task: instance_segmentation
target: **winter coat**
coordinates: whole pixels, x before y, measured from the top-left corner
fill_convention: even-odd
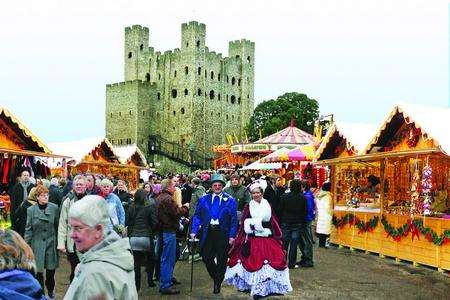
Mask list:
[[[58,230],[57,247],[60,248],[65,247],[67,252],[73,253],[75,248],[74,242],[70,236],[71,227],[69,223],[68,217],[68,213],[70,208],[74,202],[84,197],[85,194],[78,196],[72,191],[68,193],[64,200],[60,210],[60,217],[59,219]]]
[[[155,228],[157,224],[156,207],[154,201],[153,204],[147,205],[133,205],[129,208],[128,213],[126,220],[126,224],[129,237],[153,237],[153,233]]]
[[[179,228],[179,221],[182,216],[187,214],[188,210],[186,206],[179,207],[175,202],[172,195],[166,191],[164,191],[157,197],[157,209],[158,225],[158,229],[163,232],[177,232]]]
[[[206,191],[204,187],[200,185],[198,185],[198,186],[194,188],[192,194],[190,203],[189,208],[189,215],[191,216],[194,214],[195,210],[197,204],[199,199],[204,195],[206,194]]]
[[[12,228],[13,230],[17,231],[18,229],[16,226],[16,211],[24,200],[24,190],[22,184],[19,182],[12,187],[10,194],[11,207],[10,212],[11,212]],[[34,185],[30,183],[27,187],[27,193],[28,195],[30,191],[34,186]]]
[[[307,212],[306,221],[309,222],[313,221],[315,218],[316,211],[316,207],[313,193],[309,190],[303,193],[307,200]]]
[[[21,204],[16,211],[15,218],[16,229],[17,233],[23,237],[24,237],[27,217],[27,209],[33,205],[37,202],[30,199],[27,200],[29,201],[25,201],[21,203]]]
[[[111,222],[109,225],[109,229],[112,230],[114,225],[118,225],[120,224],[125,226],[125,212],[124,208],[120,199],[116,194],[112,193],[109,193],[105,198],[108,204],[108,210]]]
[[[239,212],[243,210],[244,206],[250,202],[251,198],[250,194],[244,186],[240,185],[236,186],[230,186],[225,188],[224,191],[230,195],[237,201],[238,208]]]
[[[0,273],[0,299],[15,300],[46,300],[45,295],[39,283],[30,272],[27,271],[14,269],[15,270],[5,270]]]
[[[320,191],[316,198],[317,213],[317,217],[316,232],[322,234],[330,234],[331,230],[332,216],[333,211],[332,206],[332,200],[331,193],[327,191]]]
[[[37,203],[27,209],[27,220],[25,232],[25,240],[31,247],[35,256],[37,272],[42,272],[44,269],[53,270],[58,267],[59,257],[57,251],[57,229],[59,217],[59,209],[54,203],[48,203],[45,210],[41,210]]]
[[[307,210],[307,201],[305,197],[302,193],[296,193],[290,192],[284,194],[281,198],[279,206],[279,215],[280,223],[285,224],[298,224],[306,222]]]
[[[49,190],[49,202],[56,204],[59,208],[61,206],[62,198],[62,192],[58,187],[54,185],[50,185]]]
[[[103,241],[93,247],[82,255],[74,278],[64,298],[65,300],[72,299],[80,300],[95,299],[138,299],[135,283],[134,263],[128,238],[120,238],[114,231],[110,231],[105,237]]]

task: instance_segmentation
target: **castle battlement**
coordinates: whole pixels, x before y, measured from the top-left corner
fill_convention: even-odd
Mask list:
[[[106,136],[116,145],[127,143],[135,143],[146,152],[148,135],[158,134],[170,141],[185,145],[195,145],[196,150],[209,152],[213,145],[226,143],[226,133],[234,132],[238,136],[243,133],[253,112],[254,102],[254,55],[255,43],[246,39],[236,40],[228,42],[228,56],[206,47],[206,25],[195,21],[181,24],[181,42],[179,47],[163,51],[155,51],[155,46],[150,44],[149,28],[139,25],[125,27],[124,76],[124,81],[107,85],[106,100]]]

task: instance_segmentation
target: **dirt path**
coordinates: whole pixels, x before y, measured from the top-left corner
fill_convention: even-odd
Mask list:
[[[450,278],[448,274],[439,273],[435,270],[424,267],[414,267],[409,264],[397,264],[391,259],[382,259],[375,255],[365,254],[361,252],[351,252],[347,249],[332,248],[326,250],[315,248],[315,268],[291,270],[290,275],[291,281],[294,291],[285,297],[272,297],[272,299],[435,299],[450,299]],[[160,296],[157,288],[148,288],[143,284],[144,288],[139,294],[139,299],[252,299],[249,295],[237,292],[234,288],[224,285],[222,289],[222,293],[218,296],[212,294],[212,283],[202,262],[194,262],[194,291],[189,293],[190,279],[190,264],[184,261],[176,263],[175,276],[182,284],[178,286],[182,293],[177,296]],[[63,257],[60,267],[57,272],[57,295],[60,300],[68,287],[69,265]],[[145,282],[145,273],[141,279]]]

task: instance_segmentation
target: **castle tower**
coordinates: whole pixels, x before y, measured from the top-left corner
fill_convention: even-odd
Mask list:
[[[241,104],[240,117],[241,115],[241,128],[243,131],[253,113],[254,107],[254,66],[255,46],[254,42],[244,39],[241,40],[233,41],[229,43],[229,57],[234,57],[239,60],[241,64],[240,77],[238,80],[238,86],[240,86],[240,94],[238,100]]]
[[[147,27],[143,27],[139,25],[134,25],[131,27],[126,27],[125,30],[124,57],[124,77],[125,81],[131,81],[136,79],[147,80],[146,75],[149,71],[149,30]]]

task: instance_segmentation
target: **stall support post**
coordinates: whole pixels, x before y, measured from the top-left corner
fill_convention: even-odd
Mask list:
[[[381,180],[380,193],[380,215],[383,215],[384,211],[385,191],[385,170],[386,162],[387,158],[385,158],[381,160],[380,167],[380,176]]]

